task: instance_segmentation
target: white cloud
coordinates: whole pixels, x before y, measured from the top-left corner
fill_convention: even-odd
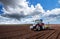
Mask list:
[[[44,15],[47,15],[45,16],[49,15],[48,16],[51,15],[59,15],[60,13],[60,8],[54,8],[56,9],[48,10],[47,9],[47,13],[46,11]]]
[[[60,19],[60,8],[55,8],[56,9],[48,10],[45,12],[44,17],[45,18],[45,21],[47,21],[53,23],[53,22],[56,23],[56,22],[59,22],[60,20],[57,20]],[[56,21],[56,22],[55,22]]]
[[[0,24],[15,24],[28,23],[33,23],[33,21],[39,19],[43,17],[46,23],[46,21],[52,22],[51,21],[55,20],[60,17],[60,8],[57,8],[50,10],[45,11],[42,6],[38,3],[35,7],[32,5],[30,6],[32,7],[28,7],[29,2],[28,2],[25,0],[0,0],[4,5],[4,9],[3,7],[4,14],[2,14],[0,18],[2,18],[0,20]],[[15,20],[18,19],[20,20]],[[42,13],[42,17],[41,15]],[[15,18],[15,19],[14,20],[14,18]]]
[[[34,20],[38,19],[40,15],[37,15],[41,13],[45,12],[43,8],[39,3],[35,7],[32,4],[31,7],[28,7],[29,2],[26,1],[26,0],[0,0],[0,2],[2,2],[4,5],[3,11],[5,12],[2,14],[2,17],[6,17],[7,18],[8,17],[9,19],[7,19],[8,21],[5,20],[5,18],[3,19],[3,18],[0,18],[6,21],[2,21],[2,22],[0,22],[0,23],[3,23],[6,22],[8,24],[8,23],[17,23],[17,22],[14,22],[15,20],[12,20],[12,19],[14,19],[14,18],[19,19],[20,22],[18,22],[19,24],[20,22],[25,23],[25,22],[32,22]],[[32,18],[26,18],[26,17],[31,16]],[[11,20],[13,21],[11,22]],[[23,19],[23,18],[25,18]],[[36,17],[35,16],[36,16]],[[38,16],[38,17],[37,17]],[[25,20],[24,20],[25,19]]]
[[[35,7],[37,11],[41,11],[39,12],[44,13],[45,12],[42,6],[38,3]]]
[[[5,6],[4,12],[8,14],[19,14],[24,13],[22,14],[27,15],[34,14],[35,11],[40,12],[38,13],[42,12],[40,13],[44,12],[44,11],[41,5],[39,4],[38,4],[34,7],[32,4],[31,7],[28,7],[28,2],[25,0],[20,1],[22,0],[7,0],[9,1],[5,0],[0,0]],[[13,3],[13,1],[14,1],[14,2]]]

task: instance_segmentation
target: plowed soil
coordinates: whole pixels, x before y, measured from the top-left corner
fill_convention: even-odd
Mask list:
[[[23,25],[0,25],[0,39],[60,39],[60,24],[51,24],[49,25],[50,29],[43,30],[39,31],[34,31],[29,29],[30,24],[29,26],[29,24],[25,24]]]

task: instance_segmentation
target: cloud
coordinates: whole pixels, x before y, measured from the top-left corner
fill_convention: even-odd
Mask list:
[[[55,17],[60,15],[60,8],[54,8],[56,9],[49,10],[48,9],[46,13],[45,11],[45,14],[43,14],[50,17]],[[50,15],[51,15],[52,16],[50,16]]]
[[[60,20],[57,19],[60,19],[60,8],[54,8],[56,9],[48,10],[47,10],[43,16],[46,22],[47,21],[53,23],[55,23],[60,21]],[[56,21],[57,22],[55,22],[55,21]]]
[[[29,2],[26,1],[26,0],[23,0],[21,1],[21,0],[0,0],[1,3],[3,3],[4,7],[2,11],[4,11],[4,13],[2,15],[0,15],[1,17],[6,17],[3,19],[3,18],[0,19],[5,20],[5,21],[0,22],[0,23],[3,23],[6,22],[6,23],[16,23],[17,22],[16,19],[18,19],[18,21],[21,21],[17,23],[20,23],[21,22],[22,23],[32,22],[34,20],[38,19],[40,17],[40,14],[44,13],[45,11],[42,6],[38,3],[35,7],[32,4],[31,7],[28,7],[29,6]],[[7,17],[8,19],[6,19]],[[8,20],[7,22],[6,20]],[[16,21],[16,22],[13,21]],[[29,21],[29,20],[31,20]],[[31,18],[30,17],[31,17]],[[5,19],[6,19],[6,20]],[[12,21],[12,22],[11,22]]]
[[[27,4],[26,0],[21,0],[23,1],[19,0],[0,0],[0,2],[2,2],[6,8],[9,6],[15,8],[18,4],[21,8],[22,7],[25,6],[23,7],[27,6]],[[23,6],[20,6],[21,5]]]
[[[4,7],[2,11],[3,11],[5,12],[1,15],[0,16],[1,20],[0,18],[0,24],[15,24],[28,23],[35,23],[33,21],[41,18],[44,19],[44,22],[48,22],[46,21],[50,22],[54,20],[56,21],[56,20],[60,18],[60,8],[57,8],[50,10],[45,11],[39,2],[38,4],[37,2],[37,5],[35,5],[35,8],[32,4],[31,7],[27,7],[29,6],[29,2],[28,2],[25,0],[20,1],[22,0],[0,0],[0,2],[4,4]],[[17,21],[17,19],[18,19],[18,20]]]
[[[9,14],[10,15],[15,14],[13,15],[18,14],[15,16],[19,15],[23,15],[22,14],[26,16],[27,15],[32,15],[39,14],[43,12],[44,12],[44,11],[41,5],[39,4],[38,4],[34,7],[32,4],[31,7],[28,7],[28,2],[25,0],[20,1],[22,0],[0,0],[4,5],[4,8],[3,9],[5,13],[3,14]]]

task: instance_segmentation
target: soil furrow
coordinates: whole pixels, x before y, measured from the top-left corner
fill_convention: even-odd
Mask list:
[[[35,35],[41,33],[39,32],[34,32],[21,36],[21,39],[25,38],[23,39],[29,39],[29,37],[31,37]]]
[[[10,25],[7,25],[7,26],[0,26],[0,39],[60,39],[60,24],[58,25],[57,24],[50,24],[51,28],[52,28],[51,30],[48,30],[48,29],[47,30],[41,30],[41,31],[33,31],[29,29],[30,24],[29,26],[26,24],[26,25],[22,25],[22,26],[19,25],[19,26],[17,26],[15,25],[13,26],[13,25],[10,26]],[[52,30],[52,29],[54,29]]]
[[[23,32],[19,31],[18,32],[5,33],[6,36],[5,36],[1,34],[1,38],[11,38],[11,37],[22,36],[22,35],[28,34],[28,33],[32,33],[32,31],[23,31]],[[25,33],[24,33],[25,32]]]
[[[59,33],[59,31],[56,31],[56,32],[47,37],[46,39],[56,39]]]
[[[46,34],[50,31],[52,30],[45,30],[47,31],[43,31],[42,33],[39,33],[29,38],[32,39],[37,39],[37,38]]]
[[[56,39],[60,39],[60,30],[59,32]]]
[[[47,34],[41,35],[43,36],[39,36],[35,39],[44,39],[49,35],[55,32],[54,30],[52,31],[47,32],[49,33],[43,32]]]

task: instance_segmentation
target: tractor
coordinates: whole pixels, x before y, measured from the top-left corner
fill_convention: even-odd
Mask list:
[[[46,25],[44,24],[42,19],[38,20],[33,21],[36,22],[31,26],[30,27],[31,30],[39,30],[37,31],[42,30],[49,29],[51,27],[47,26],[50,24]],[[41,24],[42,25],[37,25],[37,24]]]

